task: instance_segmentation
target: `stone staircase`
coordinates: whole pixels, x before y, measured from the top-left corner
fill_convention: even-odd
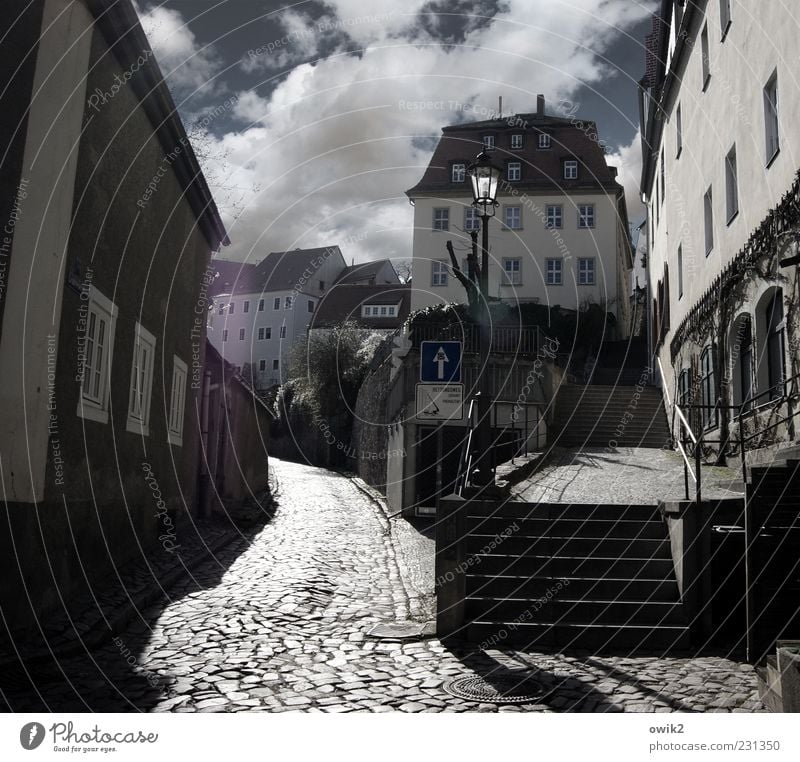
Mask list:
[[[563,384],[558,391],[555,410],[555,429],[558,433],[557,444],[562,446],[643,447],[661,448],[669,445],[670,437],[662,395],[658,388],[649,386],[591,385]]]
[[[486,503],[466,506],[468,568],[466,576],[465,619],[468,639],[489,647],[510,644],[536,648],[668,651],[689,648],[689,630],[679,598],[667,532],[655,505],[618,505],[505,503],[489,516],[480,514]]]

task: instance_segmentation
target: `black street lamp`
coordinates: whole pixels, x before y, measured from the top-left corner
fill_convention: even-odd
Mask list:
[[[477,210],[482,222],[482,243],[479,291],[479,352],[480,372],[478,386],[478,422],[476,432],[476,443],[478,452],[476,486],[483,488],[494,484],[494,475],[491,463],[491,423],[490,419],[492,403],[488,365],[491,346],[491,319],[489,309],[489,260],[488,227],[490,218],[494,216],[497,205],[496,199],[499,181],[502,170],[493,164],[486,152],[482,151],[467,171],[471,181],[473,197],[473,205]]]

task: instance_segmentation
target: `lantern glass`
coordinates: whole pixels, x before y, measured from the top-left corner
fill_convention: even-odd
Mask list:
[[[496,198],[501,170],[493,164],[486,153],[482,152],[468,170],[472,186],[474,204],[482,215],[493,214]]]

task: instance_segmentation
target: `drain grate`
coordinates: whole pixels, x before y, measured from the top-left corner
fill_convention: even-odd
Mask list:
[[[444,689],[452,695],[462,699],[484,703],[511,704],[540,703],[554,690],[535,678],[534,673],[516,671],[518,672],[495,672],[482,676],[470,675],[453,678],[444,684]]]

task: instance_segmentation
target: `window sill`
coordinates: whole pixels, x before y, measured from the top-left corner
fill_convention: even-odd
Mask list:
[[[563,283],[547,283],[546,286],[549,287],[559,287],[563,286]]]
[[[765,166],[768,170],[769,169],[776,159],[780,152],[780,148],[778,148],[767,161]]]
[[[77,407],[77,416],[89,420],[105,424],[108,423],[108,410],[103,408],[96,403],[86,399],[80,398]]]
[[[504,225],[501,229],[503,233],[504,232],[519,232],[525,230],[522,227],[518,228],[509,227]]]
[[[726,222],[726,226],[730,226],[738,216],[739,212],[738,208],[734,213],[729,216]]]
[[[129,417],[126,424],[126,431],[143,437],[149,436],[149,425],[137,419],[134,419]]]
[[[523,285],[520,281],[520,283],[509,283],[505,282],[500,284],[501,287],[512,288],[517,288],[522,286]]]
[[[579,288],[580,287],[592,287],[596,285],[596,283],[592,282],[588,282],[586,283],[578,283]]]
[[[182,434],[178,434],[174,432],[170,431],[168,434],[168,443],[175,446],[182,447]]]

